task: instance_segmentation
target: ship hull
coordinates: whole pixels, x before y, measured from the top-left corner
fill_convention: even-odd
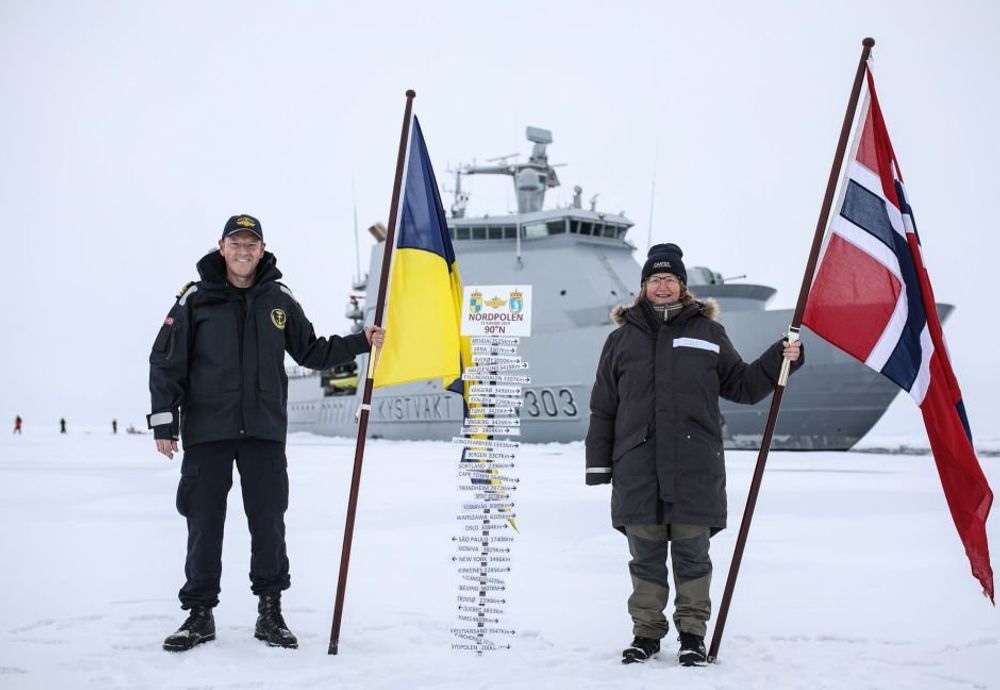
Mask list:
[[[537,443],[584,440],[589,420],[589,401],[598,359],[607,336],[615,327],[608,316],[613,305],[632,302],[641,272],[630,245],[620,239],[561,235],[526,241],[524,256],[516,259],[510,242],[455,242],[455,248],[465,283],[483,285],[533,285],[533,336],[521,340],[520,354],[530,367],[531,384],[524,386],[521,441]],[[772,443],[775,448],[801,450],[847,450],[875,425],[899,391],[896,385],[803,328],[805,365],[789,380]],[[374,390],[369,425],[370,436],[398,440],[447,440],[460,434],[463,415],[462,398],[442,390],[440,382],[423,382]],[[728,283],[691,286],[698,298],[713,297],[721,304],[721,319],[733,344],[745,360],[754,360],[786,331],[793,315],[790,309],[767,310],[763,307],[775,290],[766,286]],[[326,397],[317,374],[289,379],[289,429],[336,436],[356,436],[355,414],[360,404],[360,393]],[[719,401],[726,448],[758,449],[770,406],[770,397],[753,406]],[[370,275],[378,275],[384,242],[372,249]],[[367,355],[357,362],[361,373],[367,369]],[[376,303],[371,284],[365,304]],[[942,321],[952,307],[939,304]],[[367,308],[367,322],[373,322],[373,307]]]
[[[789,380],[771,447],[796,450],[847,450],[869,431],[880,418],[900,390],[889,381],[805,330],[803,336],[806,364]],[[581,329],[568,334],[550,334],[523,340],[519,350],[526,362],[549,361],[559,365],[541,369],[533,366],[528,372],[533,382],[525,386],[521,414],[522,441],[535,443],[580,441],[585,437],[589,420],[589,401],[597,359],[607,334],[613,329],[609,327]],[[368,431],[372,437],[403,440],[448,440],[460,433],[463,411],[461,396],[443,391],[438,382],[425,382],[374,390]],[[289,430],[340,436],[356,436],[355,414],[360,404],[360,395],[324,397],[318,374],[289,380]],[[777,339],[792,317],[790,309],[764,312],[735,312],[722,319],[735,346],[745,359],[752,359]],[[770,396],[756,405],[742,405],[720,400],[725,448],[758,449],[770,406]],[[580,381],[581,371],[590,371],[589,380]],[[568,354],[552,360],[553,350]],[[571,337],[572,347],[565,341]]]

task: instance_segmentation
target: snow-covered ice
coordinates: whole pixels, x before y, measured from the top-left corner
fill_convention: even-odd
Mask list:
[[[90,433],[8,436],[0,440],[0,546],[4,572],[0,596],[0,688],[238,688],[261,687],[419,688],[1000,688],[1000,618],[972,578],[930,457],[865,453],[772,453],[718,664],[698,670],[676,667],[672,632],[659,660],[623,668],[619,652],[632,636],[624,603],[629,591],[626,542],[609,524],[609,487],[585,487],[582,444],[523,446],[518,459],[517,524],[504,625],[517,630],[512,649],[480,656],[451,650],[457,589],[451,537],[458,533],[457,448],[445,443],[369,441],[338,657],[326,654],[354,441],[295,434],[289,441],[291,504],[287,520],[293,587],[283,597],[286,619],[301,641],[298,651],[270,649],[252,637],[256,601],[248,591],[249,542],[238,489],[231,492],[224,560],[222,604],[216,609],[218,639],[183,655],[161,651],[161,640],[184,619],[175,595],[183,580],[184,523],[173,507],[180,462],[156,456],[150,436],[112,435],[102,429]],[[756,453],[728,452],[730,527],[713,539],[713,601],[719,604]],[[991,486],[998,485],[1000,457],[982,457]],[[996,518],[987,525],[995,554],[1000,547]]]

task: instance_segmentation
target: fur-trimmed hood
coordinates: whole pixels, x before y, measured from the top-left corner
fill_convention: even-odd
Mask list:
[[[713,298],[707,298],[704,300],[696,300],[692,303],[699,307],[699,314],[716,322],[721,312],[721,308],[717,301]],[[635,307],[636,305],[629,306],[624,304],[620,304],[613,308],[610,314],[611,320],[619,326],[625,323],[627,312]]]

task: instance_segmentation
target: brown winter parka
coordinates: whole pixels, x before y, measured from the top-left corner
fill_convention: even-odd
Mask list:
[[[621,531],[625,525],[681,524],[711,527],[713,534],[727,526],[726,480],[719,398],[752,405],[764,398],[775,389],[782,361],[782,345],[779,340],[751,364],[743,361],[717,319],[718,305],[711,299],[688,304],[667,323],[644,301],[630,308],[620,306],[611,314],[620,326],[608,336],[599,361],[591,399],[591,417],[586,442],[587,484],[612,483],[612,525]],[[804,360],[804,353],[791,367],[798,370]]]

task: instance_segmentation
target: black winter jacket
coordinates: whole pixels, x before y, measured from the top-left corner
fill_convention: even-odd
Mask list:
[[[717,320],[718,307],[713,300],[686,305],[669,323],[663,322],[646,303],[630,308],[619,307],[613,315],[621,326],[609,335],[602,352],[591,397],[591,417],[586,443],[587,484],[612,483],[612,525],[621,531],[625,525],[682,524],[711,527],[713,534],[727,526],[726,482],[719,396],[738,403],[754,404],[768,395],[775,388],[782,360],[782,346],[779,340],[750,365],[743,361]],[[793,371],[803,365],[804,355],[792,365]]]
[[[152,408],[148,423],[157,439],[178,439],[178,430],[185,446],[213,441],[249,437],[285,442],[287,429],[287,379],[283,359],[286,351],[302,366],[324,370],[370,350],[365,334],[319,338],[289,289],[277,281],[281,276],[274,255],[266,251],[257,268],[254,285],[244,290],[227,284],[224,258],[217,252],[210,252],[196,264],[201,280],[183,289],[155,339],[150,356],[150,385]]]

